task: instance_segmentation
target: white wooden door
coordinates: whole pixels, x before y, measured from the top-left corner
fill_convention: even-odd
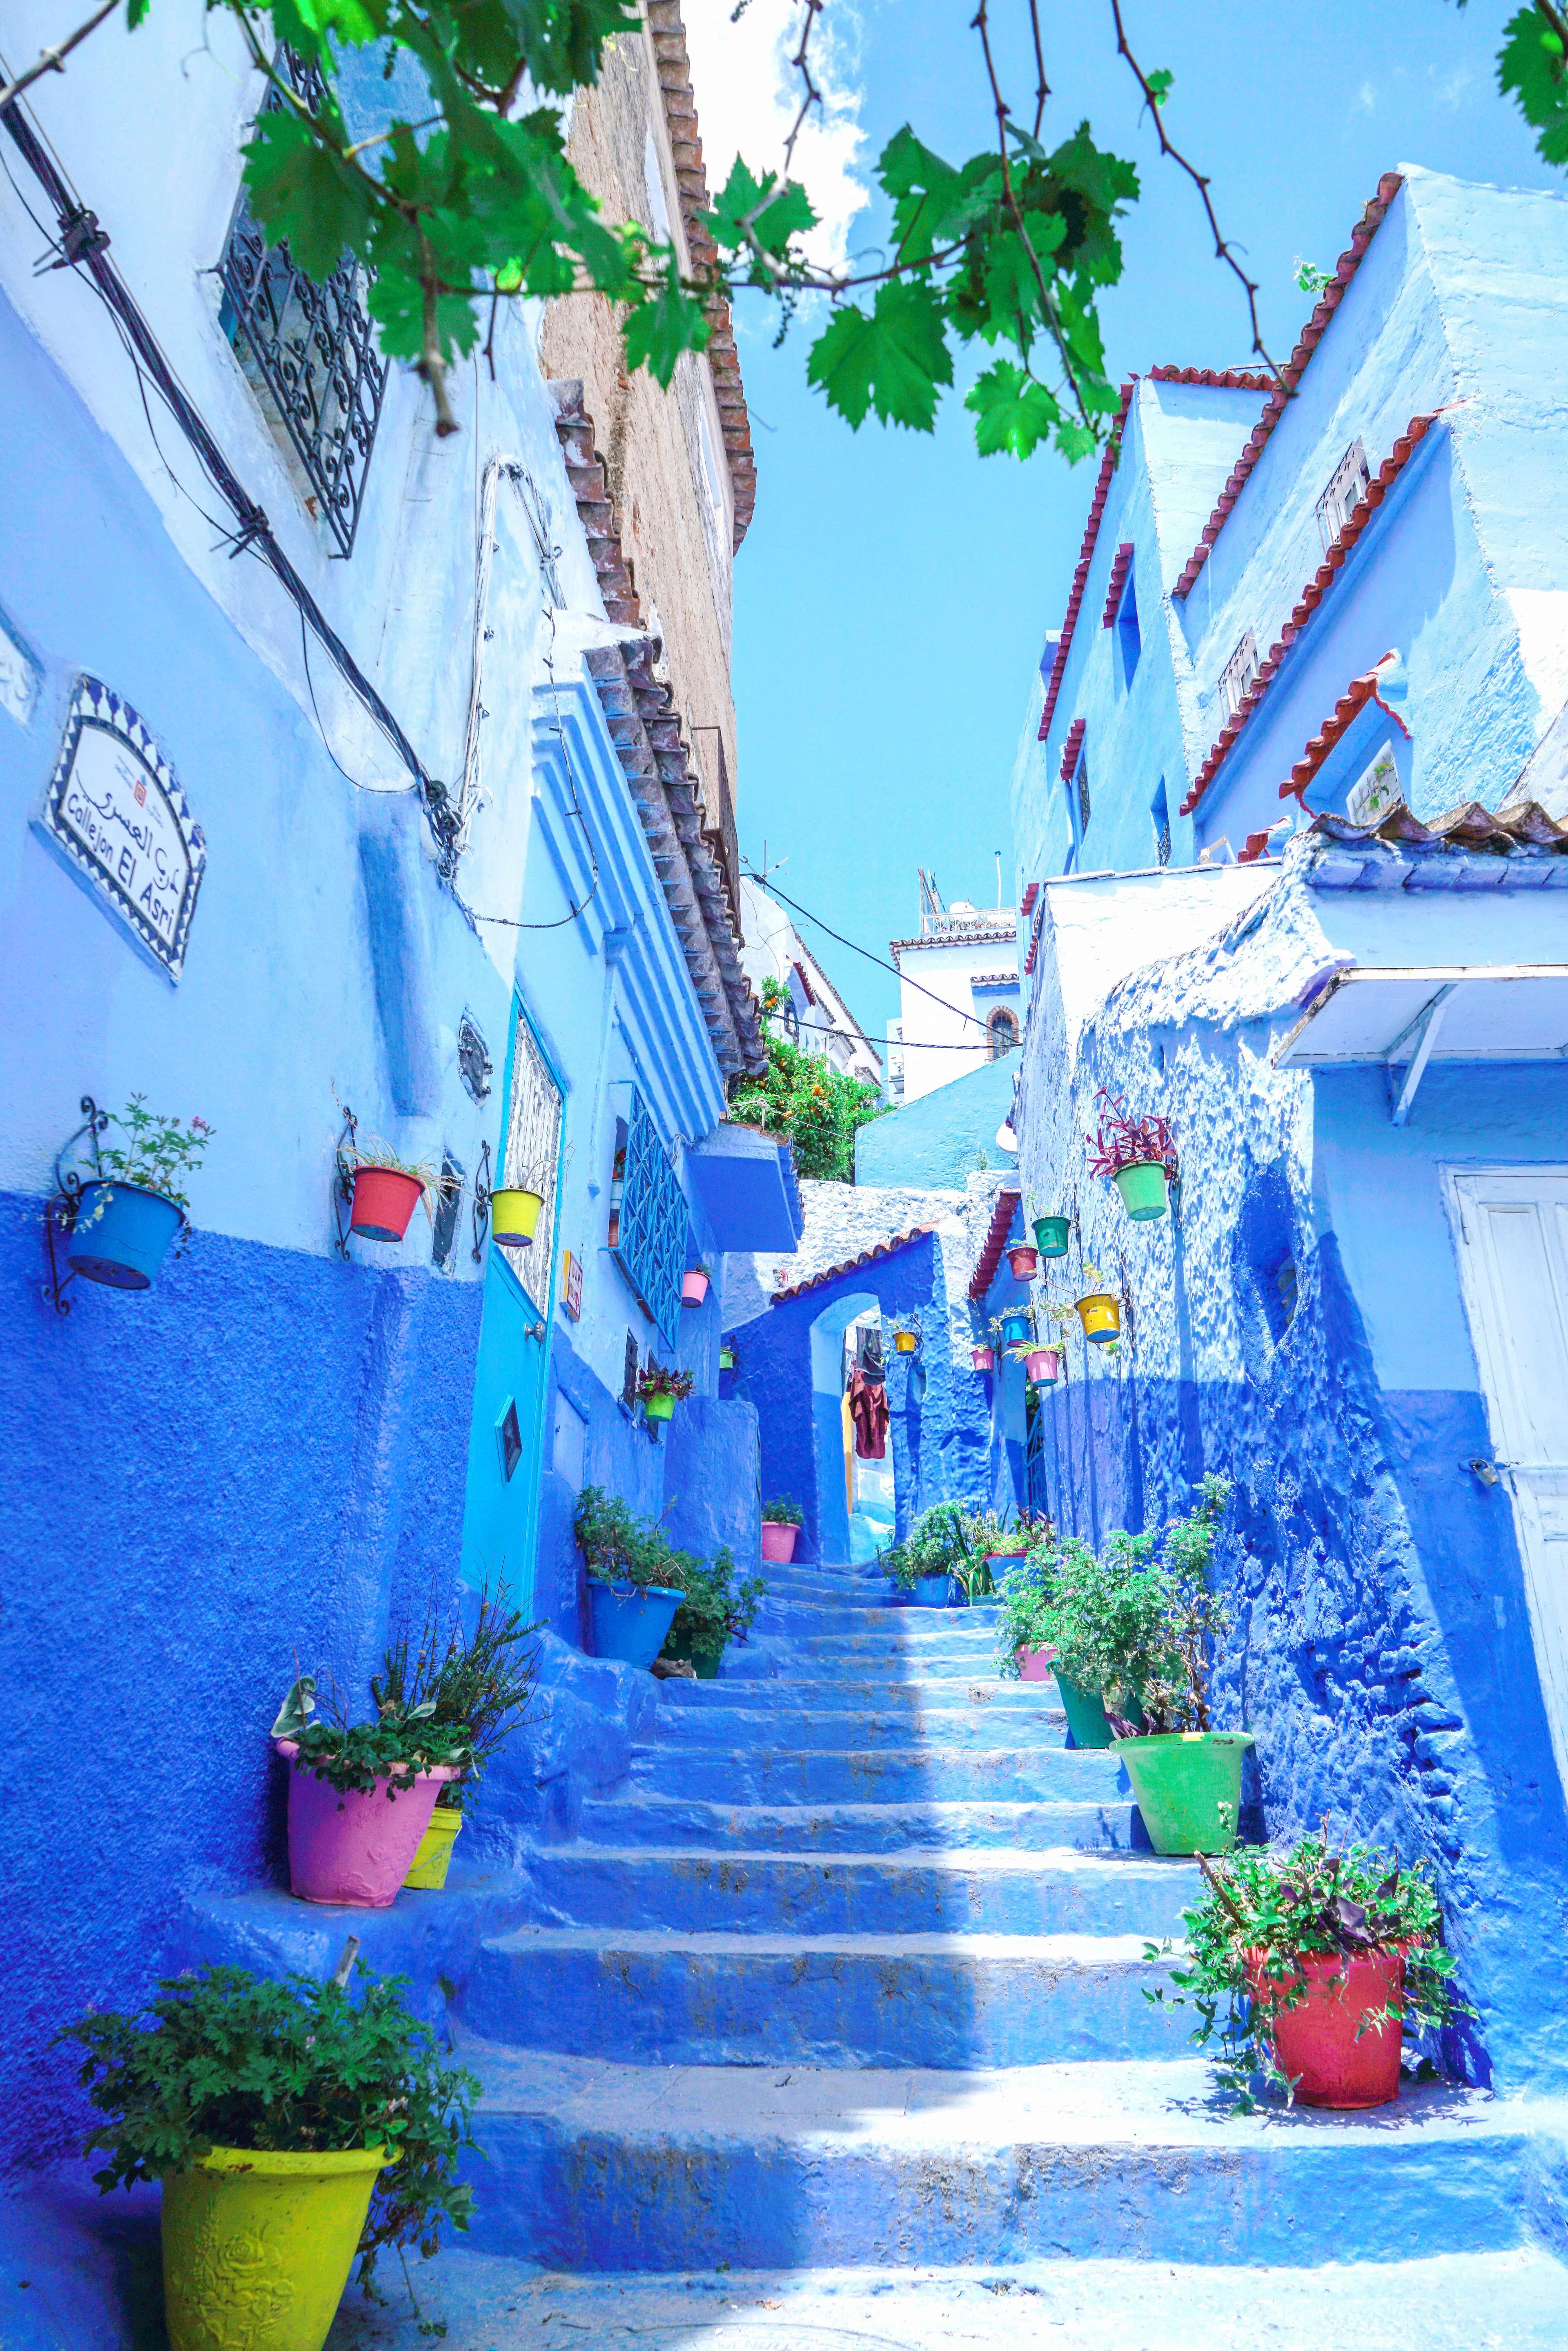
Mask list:
[[[1454,1176],[1466,1301],[1489,1410],[1495,1468],[1511,1499],[1523,1565],[1535,1652],[1560,1776],[1568,1790],[1568,1169]]]

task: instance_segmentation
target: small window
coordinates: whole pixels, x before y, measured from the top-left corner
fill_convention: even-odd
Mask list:
[[[1325,552],[1338,537],[1370,483],[1371,476],[1362,441],[1358,438],[1348,448],[1336,467],[1323,494],[1316,501],[1316,511],[1322,544]]]
[[[1171,861],[1172,848],[1171,822],[1166,780],[1162,777],[1157,784],[1151,806],[1151,816],[1155,837],[1156,862],[1160,867],[1168,866]]]
[[[1219,682],[1219,695],[1227,717],[1235,717],[1249,688],[1257,675],[1260,666],[1255,634],[1249,628],[1243,635],[1222,671]]]
[[[528,1022],[519,1008],[515,1015],[502,1185],[538,1192],[542,1202],[531,1246],[509,1253],[511,1270],[542,1317],[549,1311],[556,1189],[561,1123],[561,1096],[535,1040]]]
[[[1091,822],[1092,808],[1088,759],[1086,749],[1081,754],[1074,776],[1074,791],[1077,815],[1076,829],[1077,841],[1081,844]]]
[[[464,1168],[448,1151],[444,1155],[438,1189],[438,1202],[434,1219],[432,1261],[438,1269],[446,1270],[454,1258],[457,1224],[463,1195]]]
[[[1117,615],[1116,629],[1124,689],[1130,688],[1142,650],[1134,577],[1130,569]]]
[[[1016,1017],[1010,1009],[998,1006],[988,1018],[988,1060],[995,1061],[1017,1048],[1019,1041],[1019,1026]]]

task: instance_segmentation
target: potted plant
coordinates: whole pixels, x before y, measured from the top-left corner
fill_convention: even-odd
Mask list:
[[[471,1628],[465,1623],[461,1603],[444,1615],[433,1593],[417,1642],[405,1625],[384,1652],[382,1674],[371,1681],[377,1708],[395,1706],[408,1711],[430,1703],[435,1726],[466,1728],[470,1758],[461,1779],[441,1784],[434,1811],[404,1879],[407,1887],[435,1891],[444,1886],[455,1842],[472,1806],[486,1766],[514,1730],[528,1722],[538,1669],[537,1625],[527,1623],[502,1584],[492,1597],[487,1585],[480,1593]]]
[[[267,1981],[236,1967],[215,1967],[162,1980],[142,2015],[93,2011],[60,2033],[87,2051],[78,2076],[102,2118],[85,2141],[110,2157],[95,2177],[99,2191],[159,2181],[167,2330],[172,2351],[214,2351],[214,2346],[256,2346],[256,2351],[321,2351],[358,2253],[361,2283],[369,2295],[378,2255],[388,2247],[434,2254],[444,2225],[467,2229],[473,2191],[455,2176],[480,2085],[469,2072],[444,2064],[433,2031],[410,2014],[399,1984],[369,1975],[351,1991],[353,1941],[329,1981],[297,1975]]]
[[[1218,2073],[1244,2109],[1253,2106],[1259,2080],[1304,2105],[1354,2111],[1388,2103],[1398,2094],[1405,2026],[1432,2033],[1470,2012],[1453,1991],[1454,1959],[1441,1942],[1441,1915],[1427,1863],[1409,1864],[1366,1844],[1334,1847],[1324,1833],[1307,1836],[1287,1853],[1243,1850],[1217,1865],[1201,1861],[1207,1888],[1197,1905],[1186,1912],[1186,1963],[1173,1969],[1174,2005],[1191,2005],[1200,2015],[1195,2042],[1218,2042]]]
[[[188,1200],[183,1180],[199,1168],[214,1131],[198,1117],[187,1125],[147,1112],[143,1094],[132,1095],[124,1112],[110,1115],[124,1138],[123,1144],[95,1150],[96,1175],[81,1186],[66,1251],[72,1271],[100,1284],[128,1290],[146,1290],[156,1276],[177,1233],[188,1226]]]
[[[803,1512],[789,1495],[773,1499],[763,1505],[761,1515],[760,1549],[762,1560],[773,1563],[786,1563],[792,1560],[803,1519]]]
[[[672,1418],[676,1401],[685,1401],[691,1394],[694,1383],[692,1374],[651,1363],[638,1374],[637,1393],[648,1422],[668,1421]]]
[[[1031,1338],[1033,1331],[1032,1311],[1025,1305],[1008,1309],[992,1324],[1005,1346],[1021,1344]]]
[[[998,1647],[998,1672],[1003,1678],[1044,1683],[1057,1654],[1052,1638],[1051,1611],[1054,1596],[1054,1543],[1044,1538],[1011,1562],[1001,1582]]]
[[[736,1585],[734,1559],[727,1547],[720,1547],[710,1564],[686,1554],[676,1554],[685,1594],[661,1652],[668,1659],[690,1661],[699,1680],[716,1677],[725,1650],[731,1639],[746,1640],[768,1586],[759,1575],[747,1576]]]
[[[1126,1114],[1124,1098],[1113,1095],[1103,1085],[1096,1099],[1104,1105],[1094,1134],[1087,1142],[1092,1174],[1114,1178],[1129,1219],[1135,1221],[1157,1219],[1166,1213],[1168,1184],[1176,1181],[1179,1165],[1174,1134],[1166,1120],[1154,1115],[1134,1120]]]
[[[640,1520],[622,1499],[610,1497],[598,1485],[583,1488],[573,1527],[587,1566],[593,1655],[644,1668],[651,1667],[664,1641],[685,1592],[674,1573],[675,1556],[658,1525]]]
[[[968,1565],[968,1556],[957,1505],[944,1502],[929,1508],[915,1520],[904,1541],[894,1543],[878,1555],[881,1562],[900,1590],[908,1594],[914,1605],[940,1608],[955,1604],[956,1589],[964,1589],[963,1572]]]
[[[1032,1384],[1048,1385],[1058,1380],[1060,1370],[1060,1352],[1056,1347],[1037,1344],[1032,1340],[1009,1349],[1009,1357],[1024,1364],[1027,1377]]]
[[[695,1266],[687,1269],[683,1275],[682,1301],[684,1307],[699,1308],[706,1299],[710,1286],[710,1271],[706,1265],[699,1261]]]
[[[920,1341],[919,1326],[913,1322],[894,1325],[894,1343],[895,1352],[904,1354],[912,1353],[917,1350]]]
[[[1066,1255],[1070,1245],[1071,1218],[1064,1215],[1042,1215],[1033,1217],[1031,1226],[1040,1255],[1042,1259],[1057,1259]]]
[[[971,1346],[971,1358],[972,1369],[977,1373],[994,1370],[995,1350],[991,1343],[977,1342]]]
[[[361,1136],[356,1132],[347,1144],[350,1187],[350,1231],[362,1238],[388,1244],[402,1241],[415,1207],[423,1203],[429,1214],[429,1195],[438,1180],[427,1163],[406,1163],[389,1146],[374,1136]],[[501,1196],[492,1195],[492,1216],[494,1230],[494,1200]]]
[[[988,1573],[988,1582],[994,1590],[997,1572],[1009,1570],[1032,1548],[1035,1538],[1022,1520],[1009,1526],[1010,1509],[999,1515],[991,1509],[967,1513],[964,1532],[971,1554],[979,1558]]]
[[[1077,1316],[1085,1338],[1096,1345],[1106,1345],[1118,1342],[1121,1332],[1121,1301],[1108,1287],[1107,1279],[1093,1263],[1084,1260],[1082,1270],[1083,1287],[1082,1292],[1065,1311]]]
[[[1053,1670],[1075,1747],[1107,1749],[1115,1736],[1106,1700],[1120,1709],[1118,1719],[1139,1720],[1139,1690],[1163,1656],[1166,1593],[1152,1562],[1156,1537],[1113,1530],[1099,1552],[1076,1535],[1064,1536],[1049,1560],[1049,1599],[1035,1616],[1036,1638],[1054,1651]]]
[[[1113,1720],[1113,1747],[1124,1761],[1154,1848],[1159,1855],[1228,1853],[1238,1835],[1243,1754],[1255,1743],[1252,1732],[1212,1729],[1207,1692],[1215,1654],[1230,1624],[1229,1610],[1211,1582],[1213,1546],[1233,1488],[1230,1480],[1210,1472],[1202,1479],[1197,1506],[1165,1529],[1159,1573],[1164,1589],[1164,1629],[1152,1668],[1139,1685],[1143,1720]]]
[[[1039,1253],[1033,1244],[1015,1244],[1008,1249],[1009,1270],[1014,1279],[1020,1281],[1030,1281],[1038,1271]]]
[[[544,1205],[544,1191],[540,1184],[531,1181],[528,1184],[502,1186],[490,1191],[490,1222],[493,1239],[510,1251],[532,1247]]]
[[[721,1343],[718,1357],[718,1368],[722,1371],[733,1372],[737,1367],[737,1352],[733,1344],[728,1343]]]
[[[467,1725],[436,1723],[433,1700],[410,1707],[391,1700],[379,1708],[376,1720],[351,1724],[335,1693],[326,1719],[311,1720],[316,1709],[314,1677],[299,1677],[287,1693],[270,1735],[289,1767],[287,1828],[291,1892],[300,1900],[360,1907],[389,1907],[403,1884],[432,1816],[440,1787],[455,1782],[472,1760]]]

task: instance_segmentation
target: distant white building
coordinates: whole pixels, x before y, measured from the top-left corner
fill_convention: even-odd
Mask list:
[[[766,981],[772,980],[785,991],[786,1001],[773,1017],[781,1034],[807,1051],[821,1057],[841,1072],[881,1085],[883,1081],[883,1059],[863,1033],[821,966],[795,928],[786,909],[750,879],[742,877],[740,890],[743,935],[742,967],[760,998]]]
[[[1021,1011],[1015,908],[977,909],[963,900],[945,908],[936,881],[921,868],[921,927],[919,936],[889,942],[901,979],[899,1101],[911,1102],[1018,1047],[1020,1039]]]

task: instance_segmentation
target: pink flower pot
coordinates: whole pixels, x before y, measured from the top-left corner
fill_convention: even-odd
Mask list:
[[[1053,1348],[1039,1348],[1030,1352],[1025,1358],[1026,1374],[1030,1380],[1042,1384],[1053,1384],[1059,1376],[1058,1351]]]
[[[1019,1245],[1010,1248],[1008,1251],[1009,1269],[1014,1279],[1020,1280],[1032,1280],[1038,1269],[1038,1251],[1032,1245]]]
[[[372,1792],[340,1791],[309,1770],[296,1767],[297,1742],[279,1739],[274,1744],[290,1764],[287,1825],[291,1891],[297,1898],[317,1903],[361,1907],[389,1907],[402,1885],[433,1814],[441,1784],[462,1777],[457,1767],[439,1766],[417,1774],[402,1773],[380,1777]],[[392,1777],[399,1781],[399,1793],[390,1797],[387,1792]]]
[[[1057,1653],[1053,1646],[1021,1645],[1015,1650],[1021,1679],[1028,1682],[1043,1682],[1050,1678],[1050,1667]]]
[[[761,1556],[764,1562],[785,1563],[792,1560],[800,1528],[792,1523],[764,1521],[761,1527]]]
[[[972,1368],[977,1372],[992,1370],[994,1366],[994,1349],[988,1345],[973,1347],[972,1352]]]
[[[684,1306],[697,1307],[704,1302],[709,1288],[709,1275],[702,1270],[691,1270],[684,1273],[682,1290],[682,1302]]]
[[[354,1172],[350,1229],[359,1236],[384,1242],[401,1242],[425,1187],[421,1178],[394,1169],[362,1165]]]

